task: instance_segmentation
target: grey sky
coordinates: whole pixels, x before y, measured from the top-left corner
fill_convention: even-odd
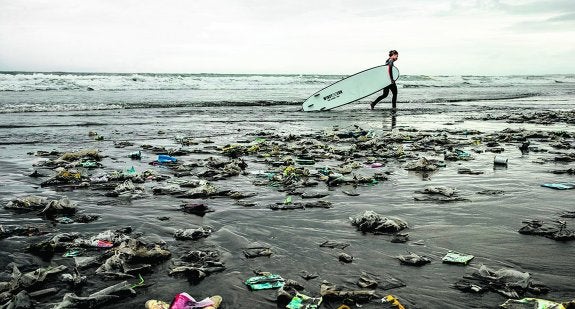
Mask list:
[[[575,0],[414,0],[408,1],[314,0],[209,0],[178,1],[124,0],[0,0],[0,70],[51,71],[146,72],[284,73],[324,73],[347,74],[384,63],[389,49],[397,49],[401,55],[397,65],[403,74],[468,74],[481,75],[575,73]]]

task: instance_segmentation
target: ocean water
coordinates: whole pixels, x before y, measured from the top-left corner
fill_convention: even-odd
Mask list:
[[[132,109],[164,107],[258,105],[298,105],[316,91],[344,77],[332,75],[237,75],[215,74],[126,74],[84,73],[32,73],[4,72],[0,75],[0,113],[51,111],[114,109]],[[481,100],[505,100],[523,98],[544,98],[548,97],[567,98],[574,95],[575,74],[567,75],[523,76],[438,76],[410,75],[400,76],[398,83],[401,94],[399,100],[416,108],[434,103],[473,102]],[[374,99],[369,97],[360,102],[366,102]]]
[[[452,288],[452,284],[482,265],[495,269],[510,268],[526,272],[549,287],[550,293],[541,297],[563,301],[575,298],[575,242],[558,242],[542,237],[517,234],[526,219],[553,220],[561,211],[574,211],[574,190],[558,191],[539,186],[545,182],[575,182],[572,175],[555,175],[550,170],[574,168],[573,162],[541,162],[560,153],[571,154],[573,149],[556,150],[547,139],[531,139],[532,145],[549,150],[523,155],[515,141],[500,141],[510,165],[502,169],[493,167],[494,152],[473,153],[474,161],[454,162],[428,176],[404,170],[405,161],[375,157],[387,162],[381,170],[390,172],[390,180],[354,189],[361,195],[353,198],[342,193],[343,188],[328,189],[323,183],[312,191],[325,191],[334,208],[285,211],[271,211],[267,205],[283,201],[287,195],[271,187],[253,186],[257,173],[270,168],[255,157],[246,156],[247,174],[213,183],[220,188],[258,193],[248,200],[258,204],[247,208],[228,198],[198,199],[216,211],[201,217],[177,211],[179,204],[189,200],[150,193],[156,183],[145,183],[148,198],[133,200],[106,197],[102,191],[86,189],[63,191],[38,186],[42,180],[28,177],[41,158],[29,154],[41,150],[70,151],[97,147],[105,156],[102,168],[87,173],[98,173],[134,167],[137,171],[151,169],[158,173],[173,176],[169,170],[147,164],[158,157],[140,146],[147,144],[180,149],[177,139],[189,136],[200,143],[182,148],[204,151],[177,158],[185,162],[221,155],[212,148],[253,139],[264,131],[284,136],[294,135],[304,139],[338,130],[343,131],[359,126],[376,136],[390,134],[427,134],[462,141],[462,149],[472,151],[471,136],[459,132],[477,130],[486,136],[506,129],[567,132],[566,141],[575,146],[575,125],[563,122],[540,124],[474,120],[483,116],[573,110],[575,103],[575,75],[515,76],[400,76],[397,114],[390,113],[389,97],[371,111],[367,104],[379,94],[328,112],[306,113],[300,111],[301,103],[312,93],[344,77],[315,75],[136,74],[46,73],[1,73],[0,79],[0,206],[16,197],[32,194],[53,197],[67,196],[78,205],[80,212],[100,214],[103,218],[90,224],[57,225],[33,214],[15,214],[0,207],[0,225],[12,227],[24,224],[45,224],[54,232],[96,233],[129,225],[138,233],[160,235],[176,259],[192,248],[218,248],[227,270],[212,275],[195,285],[181,278],[167,276],[172,260],[161,264],[143,278],[152,286],[137,289],[137,296],[109,304],[106,308],[142,308],[147,299],[171,300],[174,294],[185,291],[198,298],[219,294],[224,298],[223,308],[277,308],[274,291],[250,292],[242,282],[261,269],[304,283],[308,295],[318,295],[322,279],[353,290],[362,270],[379,276],[390,275],[403,281],[407,286],[376,293],[396,295],[412,308],[495,308],[506,299],[497,293],[467,294]],[[15,262],[25,270],[56,264],[73,265],[69,259],[57,256],[49,263],[25,252],[28,245],[47,237],[10,237],[0,242],[0,281],[9,280],[9,263]],[[390,243],[390,236],[363,234],[350,225],[348,218],[369,210],[408,221],[411,241],[405,244]],[[428,185],[444,185],[456,188],[469,201],[444,204],[414,201],[414,192]],[[199,241],[176,241],[172,235],[176,228],[194,228],[206,224],[214,227],[215,233]],[[450,249],[477,256],[467,267],[442,264],[440,259]],[[395,257],[412,251],[432,258],[432,263],[422,267],[401,266]],[[254,243],[267,243],[275,253],[269,258],[246,259],[241,250]],[[355,257],[352,264],[341,264],[337,256],[343,250],[322,248],[317,245],[328,239],[351,244],[343,251]],[[87,269],[90,283],[78,293],[86,295],[119,281],[103,281]],[[64,296],[65,290],[40,300],[40,308],[50,308]],[[443,159],[442,155],[431,150],[412,152],[418,156]],[[463,175],[456,172],[461,166],[485,172],[481,175]],[[298,276],[302,270],[319,273],[320,278],[307,281]],[[126,154],[142,149],[142,161],[131,161]],[[478,195],[484,189],[505,190],[503,195]],[[315,167],[338,165],[334,160],[319,159]],[[114,148],[114,142],[133,141],[134,146]],[[351,143],[334,141],[330,147],[352,147]],[[393,144],[410,152],[410,141]],[[88,132],[96,132],[105,139],[97,142]],[[362,308],[380,308],[381,304],[364,304]],[[374,172],[367,164],[358,173]],[[574,219],[566,219],[569,229],[575,227]],[[169,215],[167,223],[156,218]],[[338,308],[332,302],[324,308]]]

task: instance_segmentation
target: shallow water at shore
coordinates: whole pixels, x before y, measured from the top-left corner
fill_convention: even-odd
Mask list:
[[[473,153],[475,160],[448,162],[446,167],[427,176],[404,170],[405,160],[391,160],[380,170],[392,172],[388,181],[357,187],[357,198],[344,195],[341,187],[329,188],[322,183],[312,191],[327,191],[334,208],[273,211],[266,206],[286,199],[286,194],[272,187],[256,187],[252,183],[256,178],[251,172],[266,170],[266,166],[247,155],[247,174],[215,182],[218,187],[258,193],[248,200],[258,203],[253,207],[242,207],[229,198],[199,199],[216,210],[201,217],[177,211],[183,199],[162,195],[150,195],[144,199],[128,200],[104,196],[102,191],[84,189],[62,192],[38,186],[42,180],[28,177],[39,158],[26,153],[42,150],[70,151],[97,147],[107,158],[103,159],[104,170],[123,169],[133,166],[139,171],[150,169],[170,176],[169,170],[148,165],[157,156],[142,149],[142,161],[131,161],[126,155],[146,144],[178,148],[176,137],[191,137],[199,141],[210,140],[213,144],[201,143],[189,149],[202,149],[208,145],[222,146],[242,140],[252,140],[262,131],[296,136],[329,132],[337,125],[340,131],[351,130],[355,124],[377,136],[393,131],[402,134],[414,130],[420,133],[438,134],[450,130],[478,130],[485,133],[501,131],[506,128],[566,132],[574,136],[575,126],[563,123],[545,125],[464,119],[489,113],[506,113],[542,109],[541,101],[519,99],[458,104],[401,105],[395,118],[383,103],[374,111],[369,111],[366,104],[354,104],[326,113],[303,113],[293,105],[192,107],[160,108],[1,114],[0,194],[4,203],[17,197],[31,194],[53,197],[66,196],[77,203],[80,212],[101,214],[102,218],[92,223],[50,226],[54,231],[92,233],[129,226],[136,232],[158,234],[166,241],[174,259],[192,248],[213,247],[222,252],[226,270],[209,276],[197,285],[191,285],[186,279],[168,277],[169,261],[156,266],[153,273],[144,277],[153,286],[137,289],[138,295],[105,307],[110,308],[142,308],[146,299],[162,299],[168,301],[177,293],[184,291],[199,298],[219,294],[224,298],[223,308],[277,308],[275,291],[250,292],[243,283],[256,270],[269,271],[304,283],[308,295],[318,295],[322,279],[354,290],[361,271],[381,275],[387,274],[404,281],[407,286],[386,291],[378,290],[378,294],[391,293],[403,299],[413,308],[477,308],[496,307],[506,299],[495,293],[479,295],[464,293],[452,288],[452,284],[483,264],[496,269],[511,268],[527,272],[550,288],[547,299],[568,300],[575,298],[575,261],[574,242],[559,242],[547,238],[518,234],[523,220],[556,218],[561,211],[573,211],[573,190],[560,191],[541,187],[544,182],[573,182],[573,176],[550,174],[550,170],[572,168],[574,163],[533,163],[535,159],[553,157],[550,153],[521,154],[516,143],[502,143],[510,165],[506,168],[493,168],[494,153]],[[410,241],[404,244],[391,243],[388,235],[361,234],[351,225],[348,218],[359,214],[370,209],[386,216],[399,217],[408,222]],[[0,271],[13,261],[27,269],[50,264],[24,252],[26,245],[47,237],[13,237],[1,240]],[[428,185],[444,185],[456,188],[468,201],[445,203],[414,201],[414,192]],[[197,241],[177,241],[172,236],[176,228],[194,228],[208,224],[216,230],[210,237]],[[5,226],[50,223],[32,214],[16,214],[0,208],[0,224]],[[469,266],[442,265],[441,259],[449,249],[476,255]],[[395,256],[413,252],[431,257],[432,263],[422,267],[401,266]],[[245,258],[241,250],[256,242],[268,244],[274,253],[271,257]],[[91,277],[85,293],[116,283]],[[325,240],[343,241],[351,245],[344,250],[318,247]],[[546,109],[564,109],[573,102],[559,99],[544,103]],[[177,158],[186,161],[221,155],[213,150],[209,153],[183,156]],[[320,277],[306,282],[298,276],[302,270],[319,273]],[[352,264],[340,264],[337,255],[343,251],[355,257]],[[482,171],[483,175],[463,175],[456,173],[460,166]],[[502,195],[478,195],[484,189],[504,190]],[[115,149],[113,142],[132,141],[136,145]],[[52,264],[74,264],[68,258],[54,257]],[[105,139],[97,142],[87,134],[94,130]],[[454,133],[450,138],[469,141],[471,137]],[[55,302],[61,300],[62,292],[42,301]],[[336,163],[320,159],[313,168]],[[548,148],[547,142],[533,139],[532,144]],[[420,152],[428,158],[444,159],[436,154]],[[149,193],[156,183],[147,183],[143,185]],[[170,221],[158,221],[161,216],[170,216]],[[373,170],[366,165],[357,172]],[[404,150],[409,151],[410,143],[403,143]],[[573,228],[573,219],[568,219],[568,227]],[[374,303],[364,308],[378,308]],[[344,147],[344,143],[332,146]]]

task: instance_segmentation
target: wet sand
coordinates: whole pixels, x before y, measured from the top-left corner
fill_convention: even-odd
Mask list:
[[[0,240],[0,270],[6,270],[0,281],[8,281],[11,261],[26,271],[49,265],[73,265],[73,260],[56,255],[49,263],[24,251],[27,245],[47,238],[57,232],[79,232],[89,234],[130,226],[138,233],[159,235],[167,244],[173,259],[155,266],[152,273],[143,275],[148,286],[136,288],[137,295],[105,306],[109,308],[142,308],[147,299],[171,300],[176,293],[186,292],[198,299],[219,293],[225,299],[221,308],[276,308],[276,291],[249,291],[243,283],[256,270],[271,272],[302,283],[308,296],[318,296],[323,279],[347,289],[358,289],[356,283],[363,271],[380,276],[389,275],[404,282],[406,287],[375,291],[381,296],[393,294],[411,308],[496,307],[507,299],[496,293],[472,294],[453,289],[453,284],[482,265],[495,269],[506,268],[527,272],[551,290],[541,298],[565,301],[575,298],[573,278],[575,266],[573,242],[562,242],[539,236],[523,235],[517,232],[528,219],[556,220],[562,211],[573,211],[573,190],[553,190],[539,185],[549,182],[574,182],[573,175],[549,173],[554,170],[574,168],[573,162],[555,162],[555,157],[574,154],[575,126],[561,121],[545,125],[534,123],[509,123],[504,120],[480,120],[488,113],[530,113],[517,102],[513,111],[502,111],[503,102],[488,104],[479,102],[454,108],[410,109],[400,110],[395,118],[387,109],[368,110],[367,105],[353,105],[326,113],[302,113],[294,106],[188,107],[161,109],[2,114],[0,173],[2,202],[32,194],[55,198],[65,196],[76,203],[80,213],[100,214],[100,220],[85,224],[57,224],[30,213],[19,214],[0,208],[0,224],[6,227],[28,224],[45,226],[52,234],[32,237],[12,237]],[[388,180],[364,184],[329,187],[320,180],[318,186],[299,190],[328,193],[322,200],[330,201],[333,207],[273,211],[268,205],[284,202],[288,194],[271,185],[255,186],[261,171],[281,171],[254,154],[240,157],[247,163],[245,174],[211,182],[219,188],[258,194],[242,200],[256,203],[248,208],[231,198],[183,199],[168,195],[152,195],[152,189],[171,181],[143,183],[147,197],[138,199],[105,196],[105,192],[85,188],[62,192],[53,187],[40,187],[42,179],[27,177],[42,159],[32,154],[38,151],[69,151],[96,148],[104,155],[103,168],[85,171],[91,175],[134,167],[139,173],[147,169],[175,178],[173,171],[166,167],[148,165],[158,156],[141,145],[164,146],[171,149],[181,148],[198,152],[176,157],[182,162],[192,162],[212,157],[228,160],[220,150],[228,144],[252,145],[258,136],[271,144],[298,146],[304,141],[320,143],[330,151],[350,149],[359,143],[357,139],[333,138],[333,134],[357,131],[357,126],[368,132],[367,140],[385,140],[384,148],[350,160],[361,165],[352,174],[370,176],[377,172],[388,172]],[[213,248],[221,251],[226,270],[209,276],[199,283],[191,284],[185,278],[168,276],[172,263],[191,249]],[[406,243],[391,243],[391,235],[361,234],[348,219],[367,210],[406,220],[410,240]],[[424,173],[405,170],[405,165],[420,158],[444,160],[445,145],[429,141],[426,151],[413,145],[425,145],[424,134],[431,140],[444,139],[472,155],[472,160],[447,161],[436,172]],[[454,187],[465,201],[441,203],[415,200],[418,191],[430,185]],[[546,151],[521,154],[519,141],[504,139],[510,135],[522,135],[520,130],[539,132],[566,132],[563,138],[571,148],[555,148],[551,145],[561,140],[556,135],[529,138],[532,146]],[[214,234],[197,241],[173,239],[175,229],[199,227],[203,225],[213,226]],[[120,281],[103,281],[92,268],[82,271],[90,281],[77,295],[86,295]],[[421,267],[401,265],[396,257],[410,251],[431,258],[431,263]],[[441,259],[449,250],[475,255],[468,266],[442,264]],[[177,210],[182,202],[204,203],[215,211],[202,217]],[[246,258],[242,250],[255,243],[264,244],[273,250],[271,257]],[[317,157],[314,165],[296,166],[312,170],[340,165],[345,156]],[[325,240],[345,242],[351,245],[343,250],[318,247]],[[40,299],[41,307],[58,302],[68,290],[62,289],[58,294]],[[509,159],[508,167],[494,167],[493,160],[497,154]],[[318,278],[307,281],[299,277],[302,270],[319,274]],[[354,257],[353,263],[345,264],[337,259],[342,251]],[[192,138],[198,145],[183,146],[176,141],[182,138]],[[130,160],[128,153],[142,150],[142,161]],[[480,175],[457,174],[460,168],[482,171]],[[476,194],[483,190],[503,190],[502,194],[488,195]],[[134,146],[115,148],[113,143],[132,141]],[[478,141],[496,140],[501,145],[490,147]],[[282,153],[269,161],[281,161],[291,153]],[[89,131],[97,132],[104,140],[96,141]],[[362,308],[377,308],[382,304],[368,303]],[[326,308],[337,308],[338,302],[321,305]],[[383,163],[383,167],[371,168],[371,162]],[[573,229],[573,219],[566,219],[568,229]],[[359,196],[347,196],[345,191],[354,190]],[[294,202],[303,202],[298,195],[291,195]],[[503,147],[503,153],[490,152],[497,147]],[[168,221],[157,220],[163,216],[171,217]]]

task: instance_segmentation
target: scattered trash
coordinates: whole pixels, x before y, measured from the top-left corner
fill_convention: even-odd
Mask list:
[[[304,271],[301,272],[300,276],[307,281],[307,280],[311,280],[316,278],[320,276],[319,275],[316,271],[316,273],[310,273],[304,270]]]
[[[458,170],[458,174],[478,175],[484,174],[484,172],[482,171],[472,170],[468,168],[459,168]]]
[[[174,234],[175,239],[180,240],[196,240],[207,237],[213,232],[213,229],[209,226],[202,226],[196,229],[181,229],[177,230]]]
[[[530,308],[539,309],[568,309],[563,304],[552,301],[542,299],[532,298],[525,298],[521,299],[509,299],[499,307],[510,309],[532,309]]]
[[[85,251],[83,250],[78,248],[76,249],[71,249],[65,252],[62,256],[65,257],[75,257],[80,255]]]
[[[354,258],[350,255],[346,253],[340,253],[338,257],[339,261],[343,262],[344,263],[352,263],[353,259]]]
[[[216,297],[219,301],[217,305],[212,298],[206,298],[200,301],[197,301],[191,296],[187,293],[183,292],[185,293],[180,293],[175,296],[171,304],[170,309],[178,309],[201,308],[215,308],[219,307],[219,303],[221,303],[221,297]]]
[[[174,157],[168,155],[164,155],[160,154],[162,155],[158,155],[157,162],[162,163],[173,163],[177,162],[177,159]]]
[[[268,247],[252,247],[250,248],[244,249],[243,252],[246,258],[253,258],[260,257],[264,256],[269,257],[273,254],[273,251]]]
[[[489,290],[494,291],[509,298],[519,298],[519,295],[528,292],[535,294],[541,294],[546,292],[549,289],[543,285],[532,280],[530,274],[526,272],[522,272],[512,269],[505,269],[493,270],[482,264],[479,269],[466,278],[476,281],[476,284],[465,280],[460,280],[453,287],[465,292],[481,293]]]
[[[215,211],[202,203],[188,203],[180,205],[180,209],[185,212],[187,213],[194,214],[201,216],[205,215],[205,214],[210,212],[214,212]]]
[[[392,239],[391,240],[392,243],[404,243],[408,241],[409,240],[409,236],[408,233],[396,233],[398,234],[394,234]]]
[[[273,289],[280,288],[284,286],[285,280],[279,275],[272,274],[268,274],[268,275],[252,277],[246,280],[245,283],[251,290],[256,290]]]
[[[542,236],[558,241],[566,241],[575,240],[575,231],[567,229],[567,225],[566,221],[562,221],[558,220],[554,222],[559,226],[550,226],[544,222],[539,220],[522,221],[526,225],[519,230],[518,232],[522,234],[531,235],[537,235]]]
[[[327,240],[319,245],[321,247],[336,248],[340,249],[344,249],[350,245],[349,243],[345,243],[341,242],[331,241]]]
[[[414,196],[414,200],[419,201],[429,201],[442,203],[447,202],[467,201],[467,199],[459,196],[458,192],[453,188],[448,187],[444,186],[427,186],[422,190],[414,192],[416,193],[423,194],[420,196]]]
[[[356,226],[358,230],[363,232],[378,233],[382,233],[386,234],[398,232],[408,227],[407,223],[401,219],[395,218],[390,218],[384,217],[380,215],[373,211],[365,211],[364,213],[355,217],[350,217],[352,225]]]
[[[369,302],[368,301],[377,297],[375,290],[344,290],[339,288],[334,284],[330,283],[326,281],[322,281],[320,288],[320,294],[323,299],[331,301],[334,300],[338,300],[349,299],[361,303]]]
[[[560,190],[566,190],[575,189],[575,183],[545,183],[540,185],[543,187],[545,187]]]
[[[403,264],[415,266],[421,266],[430,263],[431,261],[429,258],[415,254],[416,253],[411,253],[408,255],[401,255],[397,257],[399,261]]]
[[[382,302],[387,303],[388,303],[397,309],[405,309],[405,308],[399,301],[395,296],[391,295],[386,295],[382,300]]]
[[[503,157],[499,156],[495,156],[494,159],[494,165],[508,166],[508,158]]]
[[[443,263],[467,265],[474,257],[473,255],[469,255],[463,254],[453,251],[449,251],[442,259]]]
[[[300,293],[296,293],[296,297],[295,295],[290,302],[286,307],[286,308],[291,309],[318,309],[322,302],[322,297],[316,298],[311,297]]]
[[[63,300],[54,307],[54,309],[75,308],[85,308],[89,307],[93,308],[98,307],[110,302],[117,301],[127,296],[134,296],[136,293],[125,280],[124,281],[96,292],[84,297],[80,297],[73,293],[66,293],[63,298]]]
[[[135,151],[137,152],[133,152],[128,155],[128,157],[132,159],[133,160],[141,160],[141,151]]]

